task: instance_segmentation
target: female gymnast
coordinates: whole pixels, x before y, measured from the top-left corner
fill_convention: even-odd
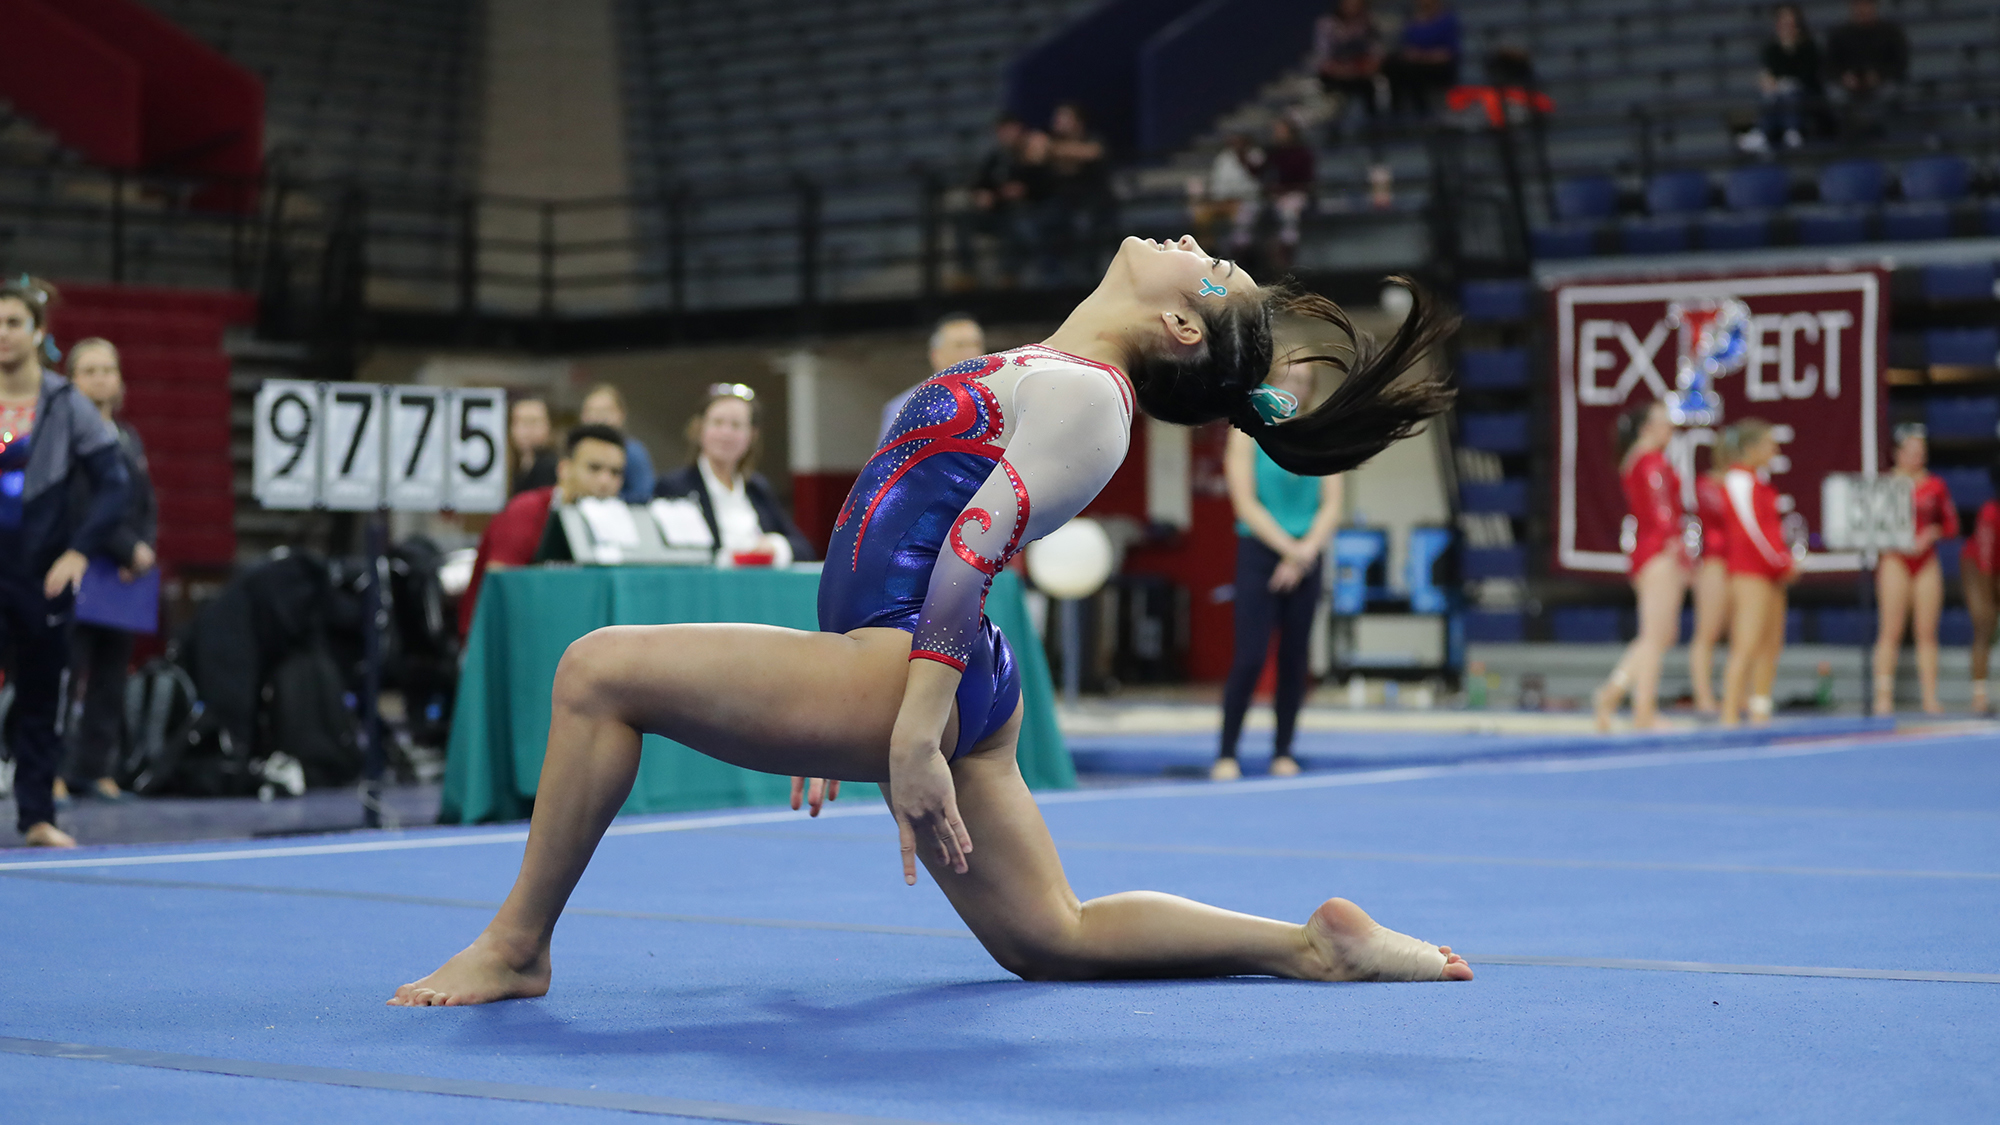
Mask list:
[[[1737,452],[1724,481],[1731,519],[1728,537],[1729,599],[1732,607],[1731,640],[1720,718],[1722,726],[1738,726],[1746,706],[1753,724],[1768,724],[1772,713],[1771,693],[1784,640],[1787,586],[1796,575],[1796,562],[1785,542],[1777,509],[1777,493],[1760,472],[1780,451],[1770,424],[1752,417],[1736,424]]]
[[[1989,662],[1995,635],[1996,617],[2000,617],[2000,499],[1989,499],[1983,504],[1976,517],[1973,533],[1961,555],[1962,587],[1973,629],[1973,642],[1971,650],[1972,709],[1977,714],[1985,714],[1989,708]],[[1988,465],[1988,476],[1996,496],[2000,496],[2000,460]]]
[[[1680,610],[1688,581],[1683,539],[1680,479],[1664,455],[1675,429],[1663,402],[1654,401],[1632,407],[1618,417],[1613,435],[1619,453],[1621,482],[1636,530],[1628,568],[1638,605],[1638,630],[1613,671],[1594,696],[1597,729],[1609,732],[1613,715],[1627,691],[1631,696],[1634,729],[1651,729],[1657,721],[1658,682],[1665,653],[1677,640]]]
[[[1911,553],[1883,552],[1877,565],[1876,580],[1880,616],[1873,662],[1873,712],[1878,716],[1892,714],[1895,674],[1906,618],[1911,623],[1924,713],[1937,714],[1943,710],[1938,698],[1939,626],[1944,594],[1942,567],[1935,554],[1939,539],[1960,535],[1959,517],[1945,481],[1927,472],[1927,434],[1922,424],[1907,423],[1894,428],[1893,473],[1913,482],[1912,502],[1916,549]]]
[[[1029,980],[1264,974],[1307,979],[1471,979],[1471,968],[1450,951],[1383,928],[1346,899],[1328,899],[1302,926],[1240,914],[1153,892],[1130,892],[1079,903],[1014,758],[1022,711],[1014,656],[981,609],[992,576],[1028,542],[1068,522],[1104,485],[1125,456],[1134,405],[1165,421],[1189,425],[1227,417],[1291,470],[1325,475],[1355,467],[1450,404],[1450,388],[1434,379],[1397,379],[1441,331],[1422,298],[1386,347],[1346,362],[1322,349],[1273,345],[1272,323],[1354,333],[1337,305],[1281,286],[1261,287],[1233,263],[1210,258],[1190,237],[1171,243],[1125,238],[1099,286],[1044,344],[973,359],[934,375],[912,396],[840,511],[819,591],[820,633],[740,623],[600,628],[569,646],[555,676],[551,730],[522,869],[501,910],[474,942],[430,975],[396,989],[391,1005],[458,1005],[545,994],[550,984],[550,939],[562,908],[636,776],[642,731],[657,733],[739,766],[778,774],[882,782],[899,832],[904,882],[914,885],[919,855],[961,917],[1001,966]],[[1277,360],[1310,358],[1345,369],[1345,380],[1319,408],[1286,422],[1290,397],[1261,385]]]
[[[1729,573],[1727,563],[1729,513],[1724,478],[1737,453],[1735,428],[1724,428],[1717,434],[1711,450],[1710,471],[1696,477],[1695,494],[1701,534],[1699,559],[1693,585],[1694,623],[1687,653],[1696,711],[1711,716],[1719,710],[1713,683],[1713,660],[1715,647],[1727,630],[1729,611]]]

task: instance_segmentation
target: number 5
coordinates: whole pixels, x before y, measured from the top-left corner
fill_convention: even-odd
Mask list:
[[[472,428],[471,413],[476,409],[488,409],[493,405],[486,401],[464,401],[462,405],[458,438],[462,443],[476,440],[484,444],[486,450],[484,459],[476,468],[462,459],[459,463],[460,470],[470,477],[483,477],[493,468],[498,453],[491,437],[487,433]]]

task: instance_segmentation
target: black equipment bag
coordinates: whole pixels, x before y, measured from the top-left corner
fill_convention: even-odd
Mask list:
[[[156,657],[126,681],[125,718],[130,741],[114,771],[121,786],[143,795],[179,794],[199,796],[241,795],[255,791],[257,778],[248,758],[248,750],[200,700],[193,680],[176,662]]]
[[[268,725],[263,746],[268,752],[282,752],[301,763],[308,787],[340,786],[354,782],[363,770],[357,718],[346,702],[346,688],[338,665],[325,647],[314,644],[295,651],[284,658],[271,673],[266,711]]]

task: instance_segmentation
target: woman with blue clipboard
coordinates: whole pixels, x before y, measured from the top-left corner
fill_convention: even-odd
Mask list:
[[[73,847],[76,842],[56,826],[53,785],[63,749],[56,723],[74,596],[92,554],[99,552],[124,511],[127,481],[115,434],[94,407],[67,380],[42,369],[50,288],[25,278],[0,287],[0,647],[13,649],[8,675],[16,695],[4,730],[16,767],[14,788],[19,832],[30,846]],[[88,481],[84,505],[71,498],[73,480]]]
[[[71,649],[71,687],[82,695],[81,717],[72,736],[72,760],[57,783],[112,801],[128,799],[115,777],[121,741],[125,687],[135,634],[157,631],[160,578],[156,568],[157,508],[143,444],[133,427],[115,418],[125,396],[118,350],[107,340],[91,337],[73,344],[67,362],[71,382],[114,429],[130,487],[122,517],[93,557],[79,587]],[[71,488],[81,491],[85,483],[78,479]]]

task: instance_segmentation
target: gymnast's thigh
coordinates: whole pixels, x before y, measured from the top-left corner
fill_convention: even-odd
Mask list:
[[[587,670],[591,697],[604,701],[618,718],[644,732],[660,734],[730,764],[781,775],[798,774],[858,781],[887,780],[889,741],[907,682],[910,634],[897,629],[871,628],[840,635],[742,623],[605,627],[578,642],[565,657],[565,672],[574,660]],[[943,735],[948,747],[956,737],[956,710]]]

